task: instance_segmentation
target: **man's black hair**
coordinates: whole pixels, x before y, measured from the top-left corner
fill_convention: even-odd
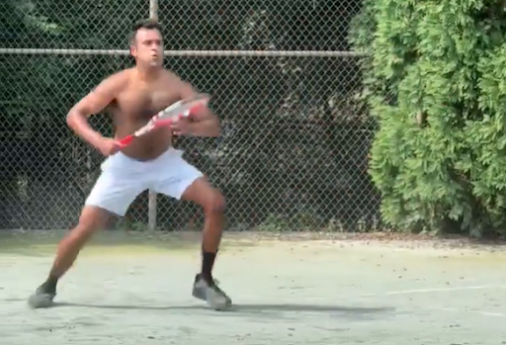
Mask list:
[[[162,27],[158,21],[154,19],[144,19],[137,22],[133,25],[130,37],[130,44],[134,44],[137,32],[142,29],[155,30],[162,31]]]

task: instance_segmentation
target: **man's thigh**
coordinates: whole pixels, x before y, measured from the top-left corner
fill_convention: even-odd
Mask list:
[[[225,205],[225,199],[221,192],[217,189],[213,187],[205,177],[200,177],[194,181],[191,185],[187,187],[185,191],[181,197],[182,200],[189,201],[193,202],[203,207],[205,211],[214,212],[220,212],[224,211]]]
[[[147,183],[141,179],[137,179],[133,177],[113,171],[103,171],[97,180],[85,203],[86,206],[94,206],[105,210],[113,214],[120,216],[124,216],[129,207],[136,197],[147,188]]]
[[[182,158],[182,157],[175,155],[166,160],[162,166],[158,167],[157,177],[153,189],[158,193],[160,193],[176,199],[180,200],[187,189],[198,179],[204,176],[202,172]]]

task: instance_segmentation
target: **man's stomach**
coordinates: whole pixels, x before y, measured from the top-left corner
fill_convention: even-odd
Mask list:
[[[172,146],[172,134],[169,128],[159,128],[149,133],[134,139],[129,146],[121,150],[122,153],[131,158],[141,161],[147,161],[156,159]],[[121,138],[127,135],[119,135],[117,132],[116,139]]]

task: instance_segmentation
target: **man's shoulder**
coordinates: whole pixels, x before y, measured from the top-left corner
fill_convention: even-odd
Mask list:
[[[164,78],[172,80],[177,81],[181,80],[181,78],[178,74],[173,71],[169,69],[164,68],[162,71],[162,75]]]
[[[132,73],[132,69],[125,69],[120,71],[119,71],[109,75],[104,78],[99,85],[94,88],[93,91],[98,87],[102,86],[108,89],[114,89],[119,90],[125,87],[129,82],[131,78]]]
[[[134,69],[130,68],[128,69],[124,69],[114,73],[108,76],[106,79],[122,82],[127,82],[130,78]]]
[[[169,83],[175,86],[182,86],[186,84],[187,82],[179,75],[173,71],[169,69],[163,69],[162,73],[165,83]]]

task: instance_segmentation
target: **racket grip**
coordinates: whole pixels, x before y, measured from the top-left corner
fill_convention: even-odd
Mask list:
[[[123,148],[129,145],[133,140],[133,135],[130,135],[122,139],[117,141],[118,146],[122,148]]]

